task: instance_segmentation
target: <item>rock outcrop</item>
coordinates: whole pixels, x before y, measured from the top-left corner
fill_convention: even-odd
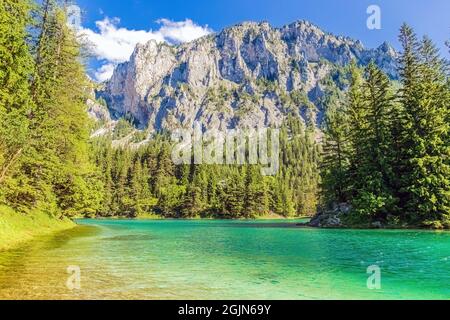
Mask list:
[[[309,22],[301,21],[277,29],[266,23],[246,22],[186,44],[173,46],[153,41],[137,46],[129,62],[118,65],[112,77],[96,95],[105,99],[113,117],[131,116],[139,127],[155,131],[192,127],[195,121],[202,123],[204,129],[252,128],[270,126],[280,126],[288,111],[294,111],[306,121],[320,122],[322,110],[320,100],[326,90],[324,82],[337,67],[345,66],[354,60],[363,66],[372,60],[393,78],[397,77],[395,69],[397,53],[386,43],[376,49],[365,49],[361,42],[327,33]]]
[[[350,213],[351,207],[347,204],[343,203],[335,206],[332,210],[328,211],[320,212],[314,217],[311,220],[307,225],[311,227],[322,228],[339,228],[344,227],[343,218]]]

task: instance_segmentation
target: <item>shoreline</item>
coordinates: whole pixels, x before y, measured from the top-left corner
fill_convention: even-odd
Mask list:
[[[32,240],[39,236],[50,235],[55,233],[72,229],[78,226],[76,223],[68,218],[60,219],[55,218],[43,212],[35,211],[27,215],[15,212],[13,209],[5,206],[0,206],[0,252],[14,249],[22,244]]]
[[[310,219],[314,217],[284,217],[271,215],[245,219],[201,218],[169,218],[152,215],[134,218],[120,217],[101,217],[87,218],[83,217],[70,219],[66,218],[62,220],[52,217],[45,213],[36,211],[29,215],[24,215],[16,212],[8,207],[0,206],[0,252],[13,249],[40,236],[55,234],[59,232],[73,229],[81,225],[76,220],[96,220],[151,221],[168,221],[172,220],[199,221],[208,221],[212,220],[227,221],[257,222],[258,221],[279,221],[283,223],[290,223],[290,227],[302,229],[319,229],[342,230],[356,230],[413,231],[449,232],[449,229],[435,229],[416,226],[392,226],[374,227],[370,225],[361,225],[319,226],[315,226],[308,222],[302,223],[297,220]]]
[[[225,221],[272,221],[270,220],[277,221],[275,220],[284,221],[292,221],[299,220],[309,219],[313,218],[309,216],[291,217],[287,217],[263,216],[252,218],[225,218],[211,217],[203,218],[199,217],[191,218],[162,217],[157,216],[141,217],[137,217],[133,218],[129,217],[123,217],[114,216],[110,217],[79,217],[73,218],[74,221],[79,220],[118,220],[141,221],[162,221],[167,220],[204,221],[212,220]]]
[[[383,231],[419,231],[442,232],[450,232],[450,229],[438,229],[428,228],[417,226],[393,227],[386,226],[381,228],[368,226],[367,225],[343,226],[338,227],[336,226],[326,226],[321,227],[313,226],[307,223],[301,224],[297,224],[297,228],[304,228],[326,230],[351,230],[372,231],[376,230]]]
[[[239,219],[209,218],[189,218],[143,217],[133,218],[123,217],[119,217],[91,217],[90,218],[82,217],[73,219],[76,224],[76,220],[101,220],[124,221],[210,221],[214,220],[219,221],[239,221],[244,222],[273,221],[280,221],[280,223],[290,223],[292,227],[303,228],[318,229],[341,230],[400,230],[411,231],[418,230],[416,231],[448,232],[450,229],[436,229],[423,227],[415,225],[403,226],[390,226],[374,227],[369,224],[359,225],[322,226],[315,226],[310,224],[310,222],[297,222],[298,220],[313,219],[314,217],[307,216],[299,217],[292,217],[288,218],[284,217],[271,217],[263,216],[254,218],[242,219],[244,218]]]
[[[388,216],[384,218],[370,217],[364,217],[352,216],[352,212],[351,206],[345,203],[342,203],[329,210],[318,212],[310,221],[307,225],[311,227],[325,229],[344,229],[367,230],[436,230],[450,230],[450,223],[443,221],[424,221],[420,222],[406,221],[401,221],[399,217]]]

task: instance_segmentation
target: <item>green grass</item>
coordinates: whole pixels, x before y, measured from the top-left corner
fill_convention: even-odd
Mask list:
[[[19,244],[32,239],[37,236],[48,234],[72,228],[76,225],[71,220],[67,219],[59,220],[43,212],[35,211],[27,215],[16,212],[10,208],[5,206],[0,206],[0,251],[2,250],[9,249]]]

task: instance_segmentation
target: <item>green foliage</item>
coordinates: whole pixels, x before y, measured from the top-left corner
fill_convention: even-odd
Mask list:
[[[30,22],[30,4],[26,1],[8,1],[1,8],[1,17],[7,21],[4,31],[10,33],[0,44],[1,55],[14,54],[14,56],[5,56],[5,69],[2,87],[2,112],[0,120],[8,131],[4,137],[15,136],[14,140],[1,140],[0,144],[5,144],[3,159],[0,198],[1,202],[22,212],[41,210],[54,215],[65,215],[69,216],[92,213],[98,210],[103,195],[102,187],[96,172],[89,159],[88,132],[90,125],[86,111],[86,89],[88,85],[84,67],[80,62],[80,44],[73,31],[67,27],[65,9],[52,0],[45,0],[34,14],[36,29],[31,33],[26,32]],[[28,36],[32,45],[29,49],[24,41]],[[15,113],[14,120],[8,117]]]
[[[26,40],[28,35],[26,29],[30,21],[29,12],[31,8],[31,3],[27,1],[22,1],[4,0],[0,7],[0,184],[5,183],[5,181],[18,166],[18,161],[24,150],[29,130],[29,122],[28,115],[33,107],[30,94],[29,81],[33,71],[33,61]],[[5,193],[0,191],[0,202]]]
[[[408,220],[417,223],[424,221],[447,221],[450,214],[450,165],[449,160],[450,150],[449,137],[450,129],[449,114],[450,98],[448,64],[440,56],[438,51],[432,42],[426,36],[422,41],[418,41],[412,29],[406,25],[402,27],[400,38],[403,48],[401,73],[402,89],[400,93],[400,102],[403,108],[402,123],[400,134],[401,142],[399,150],[400,168],[403,174],[399,184],[402,191],[401,198]]]
[[[271,80],[264,78],[259,78],[256,83],[260,90],[266,93],[274,93],[278,92],[279,88],[278,82],[273,80]]]
[[[157,135],[147,144],[136,150],[128,149],[113,149],[108,139],[97,139],[93,144],[96,165],[103,172],[104,198],[102,209],[99,214],[103,216],[121,216],[132,217],[150,214],[155,214],[166,217],[194,218],[199,217],[238,218],[252,218],[273,213],[284,216],[292,216],[312,214],[316,211],[319,181],[318,168],[319,148],[314,139],[314,135],[306,130],[303,123],[297,118],[291,117],[283,129],[281,138],[282,152],[280,156],[281,168],[279,174],[273,177],[265,177],[261,175],[261,167],[257,165],[229,166],[213,165],[174,166],[171,157],[172,144],[165,135]]]
[[[366,220],[377,219],[386,219],[389,214],[396,211],[397,196],[394,189],[395,178],[394,173],[395,158],[394,145],[395,138],[393,129],[396,125],[395,108],[390,81],[372,62],[363,72],[353,63],[348,70],[351,77],[350,87],[347,93],[347,105],[339,105],[337,101],[343,101],[343,99],[330,99],[326,119],[324,151],[324,190],[326,190],[326,205],[331,206],[336,203],[349,202],[353,205],[353,213]]]
[[[350,189],[350,185],[348,180],[350,144],[349,137],[350,131],[348,109],[347,111],[346,106],[341,104],[342,99],[337,95],[330,93],[326,102],[327,108],[324,123],[323,154],[321,165],[322,175],[323,201],[329,208],[336,202],[340,203],[347,202],[349,198]]]
[[[120,119],[119,119],[114,129],[113,134],[113,140],[118,140],[122,139],[126,137],[134,131],[134,128],[132,124],[127,120],[123,118],[122,118]]]
[[[448,64],[440,56],[432,41],[426,38],[419,42],[411,27],[404,25],[401,30],[400,39],[403,49],[400,60],[400,68],[401,82],[393,84],[384,73],[372,63],[363,72],[354,65],[350,68],[351,81],[345,104],[336,107],[337,103],[330,98],[326,120],[324,151],[324,167],[322,173],[324,177],[325,204],[331,205],[337,202],[350,202],[353,208],[351,221],[384,221],[388,225],[411,225],[438,228],[448,227],[450,212],[450,142],[449,137],[450,129],[449,114],[450,98]]]

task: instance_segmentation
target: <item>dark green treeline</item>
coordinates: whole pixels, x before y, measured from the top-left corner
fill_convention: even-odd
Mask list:
[[[318,168],[320,153],[319,147],[314,138],[314,133],[307,129],[298,117],[290,117],[280,134],[281,166],[279,173],[275,176],[262,176],[260,167],[255,165],[230,166],[220,165],[187,165],[175,166],[171,158],[172,144],[169,139],[162,135],[155,136],[149,144],[137,150],[125,148],[114,149],[109,139],[102,138],[95,141],[95,162],[104,174],[103,179],[106,197],[100,215],[105,216],[115,215],[133,217],[153,212],[165,217],[183,217],[252,218],[265,215],[274,214],[289,217],[301,215],[311,215],[316,211],[319,188],[319,179]]]

